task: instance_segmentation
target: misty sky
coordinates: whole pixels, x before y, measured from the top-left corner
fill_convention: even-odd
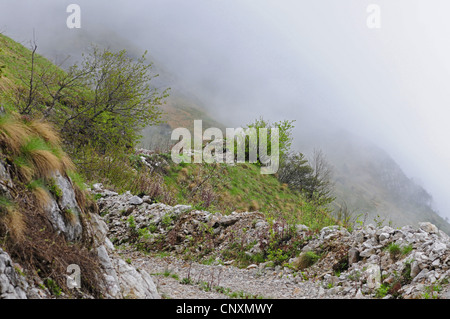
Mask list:
[[[148,49],[151,56],[166,70],[183,81],[186,89],[197,95],[214,114],[234,125],[242,125],[261,115],[271,120],[296,119],[297,125],[312,127],[320,131],[326,128],[343,127],[378,144],[396,160],[409,176],[420,182],[433,196],[441,214],[450,217],[450,146],[450,38],[450,0],[387,0],[383,1],[345,0],[280,0],[276,1],[264,0],[149,0],[109,1],[103,0],[78,1],[46,0],[0,0],[0,31],[25,44],[31,39],[34,27],[40,51],[51,58],[60,43],[65,43],[61,53],[70,53],[70,42],[75,48],[80,35],[95,40],[109,41],[112,34],[117,34],[139,49]],[[70,31],[66,26],[66,6],[71,3],[80,4],[82,11],[82,29]],[[374,3],[381,7],[381,29],[368,29],[366,22],[368,5]]]

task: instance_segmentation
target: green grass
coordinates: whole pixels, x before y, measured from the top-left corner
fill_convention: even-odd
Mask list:
[[[242,163],[234,166],[220,165],[220,173],[218,177],[212,178],[208,181],[215,196],[214,204],[204,209],[212,211],[219,211],[226,214],[235,211],[239,212],[248,211],[259,211],[268,216],[277,218],[281,217],[294,224],[300,223],[306,225],[314,230],[320,229],[327,226],[336,224],[336,220],[331,216],[326,208],[306,200],[300,193],[293,191],[278,181],[275,175],[266,175],[260,174],[260,167],[254,164]],[[164,178],[165,183],[174,191],[176,202],[194,205],[199,203],[189,201],[190,187],[197,185],[201,182],[205,170],[198,164],[189,164],[183,163],[178,165],[172,165]]]
[[[413,249],[412,245],[406,245],[408,246],[404,246],[401,250],[402,255],[406,255],[410,253]]]
[[[413,249],[412,245],[407,245],[402,247],[398,244],[394,242],[392,242],[385,248],[389,253],[391,257],[391,258],[396,259],[400,258],[400,257],[408,255]]]
[[[16,42],[10,38],[0,33],[0,65],[4,66],[0,80],[0,93],[8,99],[13,100],[13,90],[25,86],[31,73],[31,66],[30,61],[31,59],[30,42],[26,42],[22,44]],[[36,53],[35,60],[35,70],[36,74],[40,74],[45,71],[49,73],[63,73],[63,70],[58,67],[44,57]],[[51,98],[46,94],[44,90],[43,90],[38,93],[42,95],[43,100]]]
[[[73,184],[75,184],[80,190],[85,191],[87,188],[85,178],[80,174],[76,172],[69,170],[66,173],[71,180]]]

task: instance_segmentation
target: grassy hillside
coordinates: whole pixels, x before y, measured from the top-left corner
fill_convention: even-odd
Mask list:
[[[233,166],[225,165],[209,165],[187,164],[171,165],[164,176],[165,182],[173,190],[177,203],[194,203],[200,208],[204,208],[211,211],[218,211],[225,213],[251,211],[260,211],[270,217],[283,218],[290,222],[304,224],[316,230],[336,223],[335,219],[330,216],[326,208],[307,201],[301,194],[288,188],[286,184],[281,184],[275,175],[260,175],[260,168],[253,164],[244,163]]]
[[[0,66],[3,66],[0,79],[0,92],[3,98],[10,100],[12,100],[15,93],[16,95],[18,91],[23,90],[29,85],[31,70],[31,65],[30,61],[31,57],[31,51],[23,45],[16,42],[7,36],[0,34]],[[36,73],[42,73],[45,69],[48,72],[61,72],[63,71],[43,56],[36,54],[35,60],[36,58],[35,69]],[[48,97],[43,90],[40,92],[43,104]]]

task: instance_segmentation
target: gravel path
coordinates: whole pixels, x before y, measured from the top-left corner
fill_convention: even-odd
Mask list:
[[[321,288],[317,282],[306,281],[298,276],[270,270],[263,271],[259,268],[241,269],[233,266],[217,265],[205,265],[183,261],[172,256],[160,257],[154,257],[134,251],[120,251],[121,255],[125,260],[129,260],[138,269],[143,269],[151,274],[161,296],[170,299],[200,299],[249,298],[282,299],[351,298],[355,296],[342,296],[334,294],[330,290]],[[190,284],[182,284],[183,278],[191,278]]]

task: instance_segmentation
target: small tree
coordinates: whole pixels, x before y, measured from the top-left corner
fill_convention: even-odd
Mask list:
[[[137,133],[146,126],[159,123],[161,114],[158,106],[162,104],[162,100],[168,95],[166,90],[161,93],[150,85],[151,81],[158,76],[150,74],[152,64],[145,64],[146,51],[140,59],[134,60],[126,55],[126,51],[112,52],[93,47],[92,52],[85,56],[80,68],[76,65],[72,67],[69,74],[83,84],[83,86],[90,89],[78,92],[80,98],[69,105],[67,115],[61,123],[62,130],[70,137],[75,137],[79,140],[80,129],[84,136],[88,138],[90,143],[101,148],[107,145],[120,145],[133,146],[140,137]]]
[[[310,166],[308,161],[302,153],[295,153],[286,155],[278,172],[278,178],[280,182],[288,184],[290,188],[298,190],[302,192],[309,191],[311,187],[313,180],[314,169]]]
[[[34,34],[31,48],[30,75],[25,78],[20,78],[24,85],[24,89],[19,88],[18,93],[17,91],[18,109],[20,114],[25,114],[29,115],[42,104],[39,98],[39,83],[36,79],[36,61],[37,55],[36,53],[37,49],[37,45],[34,39]]]
[[[279,132],[279,156],[281,161],[290,150],[293,138],[292,137],[292,129],[294,128],[293,121],[285,120],[273,123],[268,122],[261,117],[253,122],[247,125],[244,129],[255,129],[257,149],[259,149],[261,143],[260,132],[261,128],[267,129],[268,136],[265,140],[266,145],[268,154],[272,154],[271,135],[271,128],[278,128]],[[249,140],[245,140],[245,158],[249,160],[250,146]],[[258,154],[257,162],[261,162],[259,156],[261,154]]]
[[[160,91],[152,87],[152,80],[159,75],[151,73],[152,65],[146,63],[146,51],[139,59],[134,59],[128,56],[125,50],[114,52],[96,47],[91,48],[88,54],[83,55],[83,59],[80,65],[74,65],[65,72],[60,68],[49,66],[36,72],[36,51],[37,47],[34,43],[31,54],[31,71],[29,80],[25,83],[27,88],[25,94],[21,94],[18,99],[18,108],[21,113],[36,116],[41,115],[56,123],[66,141],[73,147],[78,148],[88,144],[99,150],[104,150],[109,147],[133,147],[140,137],[138,133],[144,126],[160,123],[161,112],[158,108],[163,102],[164,98],[168,96],[168,90]]]
[[[282,182],[287,184],[292,189],[302,192],[308,199],[320,202],[322,204],[328,204],[334,200],[332,193],[334,189],[334,185],[332,181],[332,169],[321,151],[314,151],[313,158],[311,162],[308,161],[302,153],[296,153],[285,155],[279,170],[278,173],[278,179]]]
[[[310,193],[313,194],[313,198],[321,201],[325,203],[331,203],[335,198],[333,195],[334,188],[333,175],[333,170],[331,166],[326,159],[325,156],[321,150],[314,150],[313,157],[311,161],[311,165],[313,169],[313,175]]]

